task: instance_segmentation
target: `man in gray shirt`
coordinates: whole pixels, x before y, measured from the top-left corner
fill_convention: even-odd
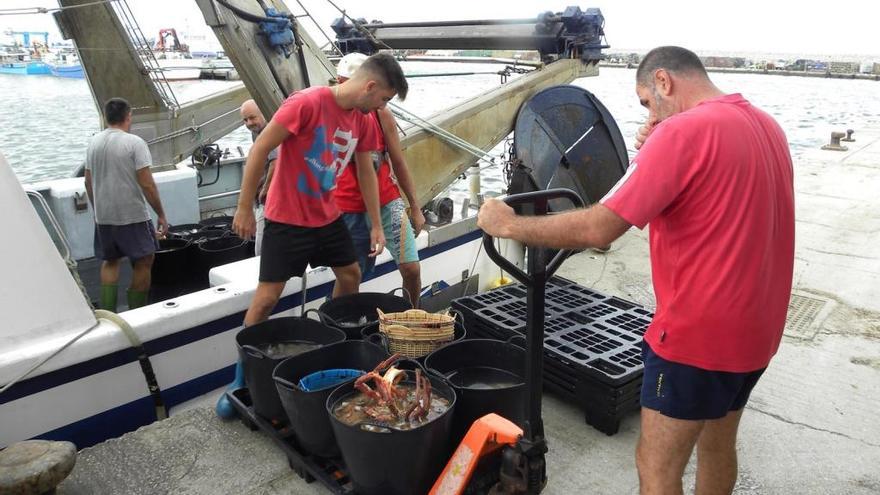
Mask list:
[[[145,305],[151,281],[151,269],[155,252],[158,247],[157,236],[147,209],[147,201],[158,216],[158,236],[164,236],[168,226],[157,189],[150,169],[151,157],[147,144],[143,139],[129,132],[131,125],[131,107],[125,99],[112,98],[105,105],[104,112],[107,128],[93,137],[88,145],[85,167],[85,187],[94,212],[96,225],[94,242],[95,256],[102,260],[100,308],[116,312],[118,276],[121,257],[128,257],[133,267],[131,286],[128,291],[128,308],[132,309]]]
[[[274,169],[275,161],[278,156],[278,147],[269,153],[265,166],[263,174],[257,189],[258,191],[254,206],[256,226],[255,243],[255,253],[258,257],[261,253],[264,222],[264,206],[272,176]],[[240,113],[244,124],[251,132],[254,141],[261,131],[267,126],[267,122],[256,103],[253,99],[249,99],[242,104],[240,108]]]

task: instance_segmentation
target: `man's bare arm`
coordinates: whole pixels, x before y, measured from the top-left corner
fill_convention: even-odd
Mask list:
[[[265,166],[266,161],[270,152],[281,144],[291,134],[285,127],[271,120],[266,128],[261,131],[249,152],[244,169],[238,203],[233,222],[233,230],[242,238],[249,239],[255,234],[256,226],[253,210],[253,203],[256,196],[256,189]]]
[[[84,182],[85,188],[89,202],[92,206],[94,208],[91,171],[89,169],[85,169],[84,174]]]
[[[370,152],[356,152],[355,157],[357,178],[362,196],[372,225],[371,232],[371,246],[372,250],[369,256],[375,256],[382,252],[386,242],[382,225],[381,220],[378,189],[378,180],[372,162],[372,158]]]
[[[167,230],[167,222],[156,184],[149,166],[145,166],[137,170],[137,179],[145,198],[156,213],[158,218],[158,230],[160,234],[164,234]]]
[[[425,221],[424,217],[421,211],[421,206],[416,196],[414,184],[408,166],[401,148],[396,121],[392,113],[386,107],[378,110],[379,119],[390,158],[390,163],[401,190],[404,194],[411,209],[410,215],[413,221],[414,232],[417,237]]]
[[[498,199],[490,199],[484,204],[479,213],[478,224],[485,232],[497,237],[514,239],[529,245],[537,245],[560,249],[575,249],[608,246],[631,227],[629,223],[610,209],[598,203],[589,208],[539,217],[516,215],[512,208]]]
[[[275,163],[278,161],[275,159],[270,162],[268,167],[266,179],[264,183],[260,192],[260,201],[264,204],[266,200],[269,188],[274,173]]]

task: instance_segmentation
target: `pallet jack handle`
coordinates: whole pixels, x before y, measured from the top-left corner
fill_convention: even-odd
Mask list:
[[[484,248],[490,259],[527,287],[526,351],[527,355],[526,368],[527,411],[524,432],[514,448],[506,451],[503,456],[500,485],[496,487],[495,493],[516,494],[525,493],[530,494],[539,493],[546,483],[546,472],[544,458],[547,448],[541,415],[545,292],[546,282],[572,251],[564,250],[558,251],[550,262],[546,263],[546,248],[538,246],[527,246],[527,272],[523,271],[500,254],[495,247],[491,236],[485,233],[483,237]],[[535,216],[547,215],[549,200],[568,199],[578,208],[583,206],[583,201],[577,193],[568,189],[559,188],[511,195],[503,199],[509,206],[527,204],[533,205]]]

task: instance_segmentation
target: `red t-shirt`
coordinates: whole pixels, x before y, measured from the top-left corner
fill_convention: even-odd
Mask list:
[[[765,367],[777,350],[785,323],[792,282],[794,246],[793,170],[787,139],[775,120],[736,93],[702,102],[694,108],[663,120],[654,130],[619,183],[600,202],[640,229],[650,222],[650,245],[653,280],[657,304],[655,316],[644,338],[662,358],[704,369],[745,373]]]
[[[356,151],[369,151],[378,149],[377,133],[369,117],[357,109],[345,110],[338,106],[329,87],[312,87],[293,94],[285,100],[271,120],[285,127],[291,134],[282,144],[267,198],[265,217],[273,221],[297,226],[312,227],[325,226],[338,218],[341,213],[332,197],[337,178],[353,160]]]
[[[377,114],[372,111],[370,120],[374,123],[379,141],[379,151],[374,153],[374,167],[377,169],[380,205],[384,205],[400,197],[400,192],[395,179],[392,174],[391,166],[386,151],[386,145]],[[334,191],[334,197],[340,210],[346,213],[357,213],[366,211],[366,207],[360,190],[355,167],[349,167],[338,179],[337,187]]]

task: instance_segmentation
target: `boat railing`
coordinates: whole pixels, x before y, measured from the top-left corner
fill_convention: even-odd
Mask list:
[[[37,211],[56,247],[67,265],[76,265],[72,257],[69,243],[60,224],[42,194],[37,191],[29,188],[25,193],[32,199],[32,203]]]

